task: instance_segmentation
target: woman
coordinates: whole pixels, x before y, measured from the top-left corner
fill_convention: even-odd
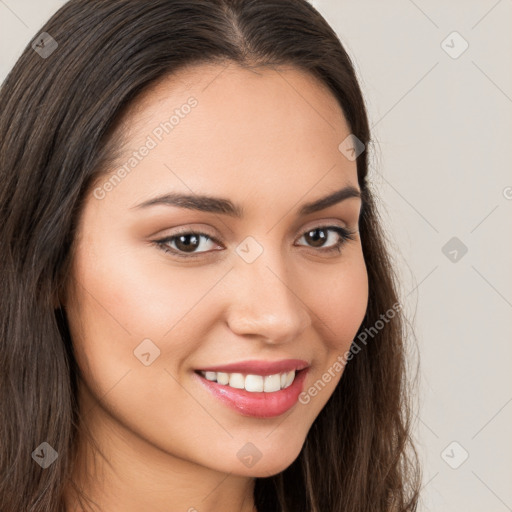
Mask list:
[[[70,0],[48,21],[8,75],[0,95],[2,283],[0,509],[4,511],[231,511],[344,512],[417,510],[419,474],[410,434],[409,392],[405,383],[405,336],[395,280],[367,176],[369,129],[364,104],[351,61],[328,23],[304,0]]]

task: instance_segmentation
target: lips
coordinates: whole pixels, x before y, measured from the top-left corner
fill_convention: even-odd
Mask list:
[[[309,363],[306,361],[298,359],[285,359],[276,361],[252,360],[243,361],[230,364],[198,368],[196,371],[204,371],[230,373],[234,373],[251,374],[265,376],[281,373],[289,372],[293,370],[298,371],[308,367]]]
[[[222,403],[242,415],[258,418],[271,418],[283,414],[297,404],[298,397],[302,391],[304,383],[309,367],[298,371],[291,384],[284,388],[276,391],[268,392],[254,392],[243,389],[239,389],[213,381],[211,381],[201,375],[201,372],[194,372],[194,377],[203,388]],[[222,372],[218,372],[217,375],[222,375]],[[293,375],[294,370],[290,371]]]

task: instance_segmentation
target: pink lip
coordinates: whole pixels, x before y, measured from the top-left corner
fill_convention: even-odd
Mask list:
[[[252,360],[239,362],[221,366],[214,366],[197,369],[197,371],[206,371],[230,373],[254,374],[258,375],[265,376],[292,371],[292,370],[299,371],[309,366],[309,363],[303,360],[295,359],[287,359],[276,361]]]
[[[299,396],[302,391],[304,382],[309,368],[306,368],[296,373],[294,380],[290,386],[275,392],[250,392],[243,389],[237,389],[208,380],[199,373],[193,372],[194,377],[198,379],[201,384],[219,400],[242,415],[260,418],[268,418],[278,416],[284,413],[296,404]]]

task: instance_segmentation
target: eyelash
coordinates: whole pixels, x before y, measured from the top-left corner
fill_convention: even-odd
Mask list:
[[[215,238],[205,233],[193,231],[188,231],[184,230],[166,238],[153,241],[157,246],[166,253],[170,253],[180,258],[187,258],[191,259],[199,257],[199,255],[206,253],[210,251],[206,251],[195,253],[187,253],[174,249],[169,248],[168,244],[183,235],[195,235],[200,237],[204,237],[220,245],[220,242]],[[356,232],[339,226],[327,225],[329,226],[319,226],[308,230],[301,235],[301,237],[313,231],[319,230],[322,231],[333,231],[340,235],[340,239],[335,245],[328,248],[318,248],[319,252],[330,254],[336,252],[341,253],[341,248],[348,240],[355,240],[355,236]]]

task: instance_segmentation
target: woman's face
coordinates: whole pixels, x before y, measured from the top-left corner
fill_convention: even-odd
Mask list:
[[[358,231],[361,200],[355,196],[318,208],[304,207],[349,186],[359,190],[355,160],[345,157],[338,147],[351,134],[340,107],[329,91],[309,75],[294,69],[248,71],[233,65],[192,67],[159,83],[136,102],[125,119],[127,145],[118,167],[98,182],[87,197],[80,220],[69,286],[64,302],[83,383],[80,400],[100,400],[101,406],[86,416],[101,439],[120,437],[155,454],[164,465],[177,458],[214,470],[244,476],[267,476],[282,471],[297,458],[309,429],[341,379],[340,364],[364,317],[368,296],[367,274]],[[338,228],[354,231],[353,239],[344,239]],[[194,196],[173,202],[169,195]],[[234,365],[219,374],[211,369]],[[197,371],[209,368],[211,372],[202,377]],[[199,200],[202,195],[220,200]],[[294,367],[298,373],[289,385]]]

